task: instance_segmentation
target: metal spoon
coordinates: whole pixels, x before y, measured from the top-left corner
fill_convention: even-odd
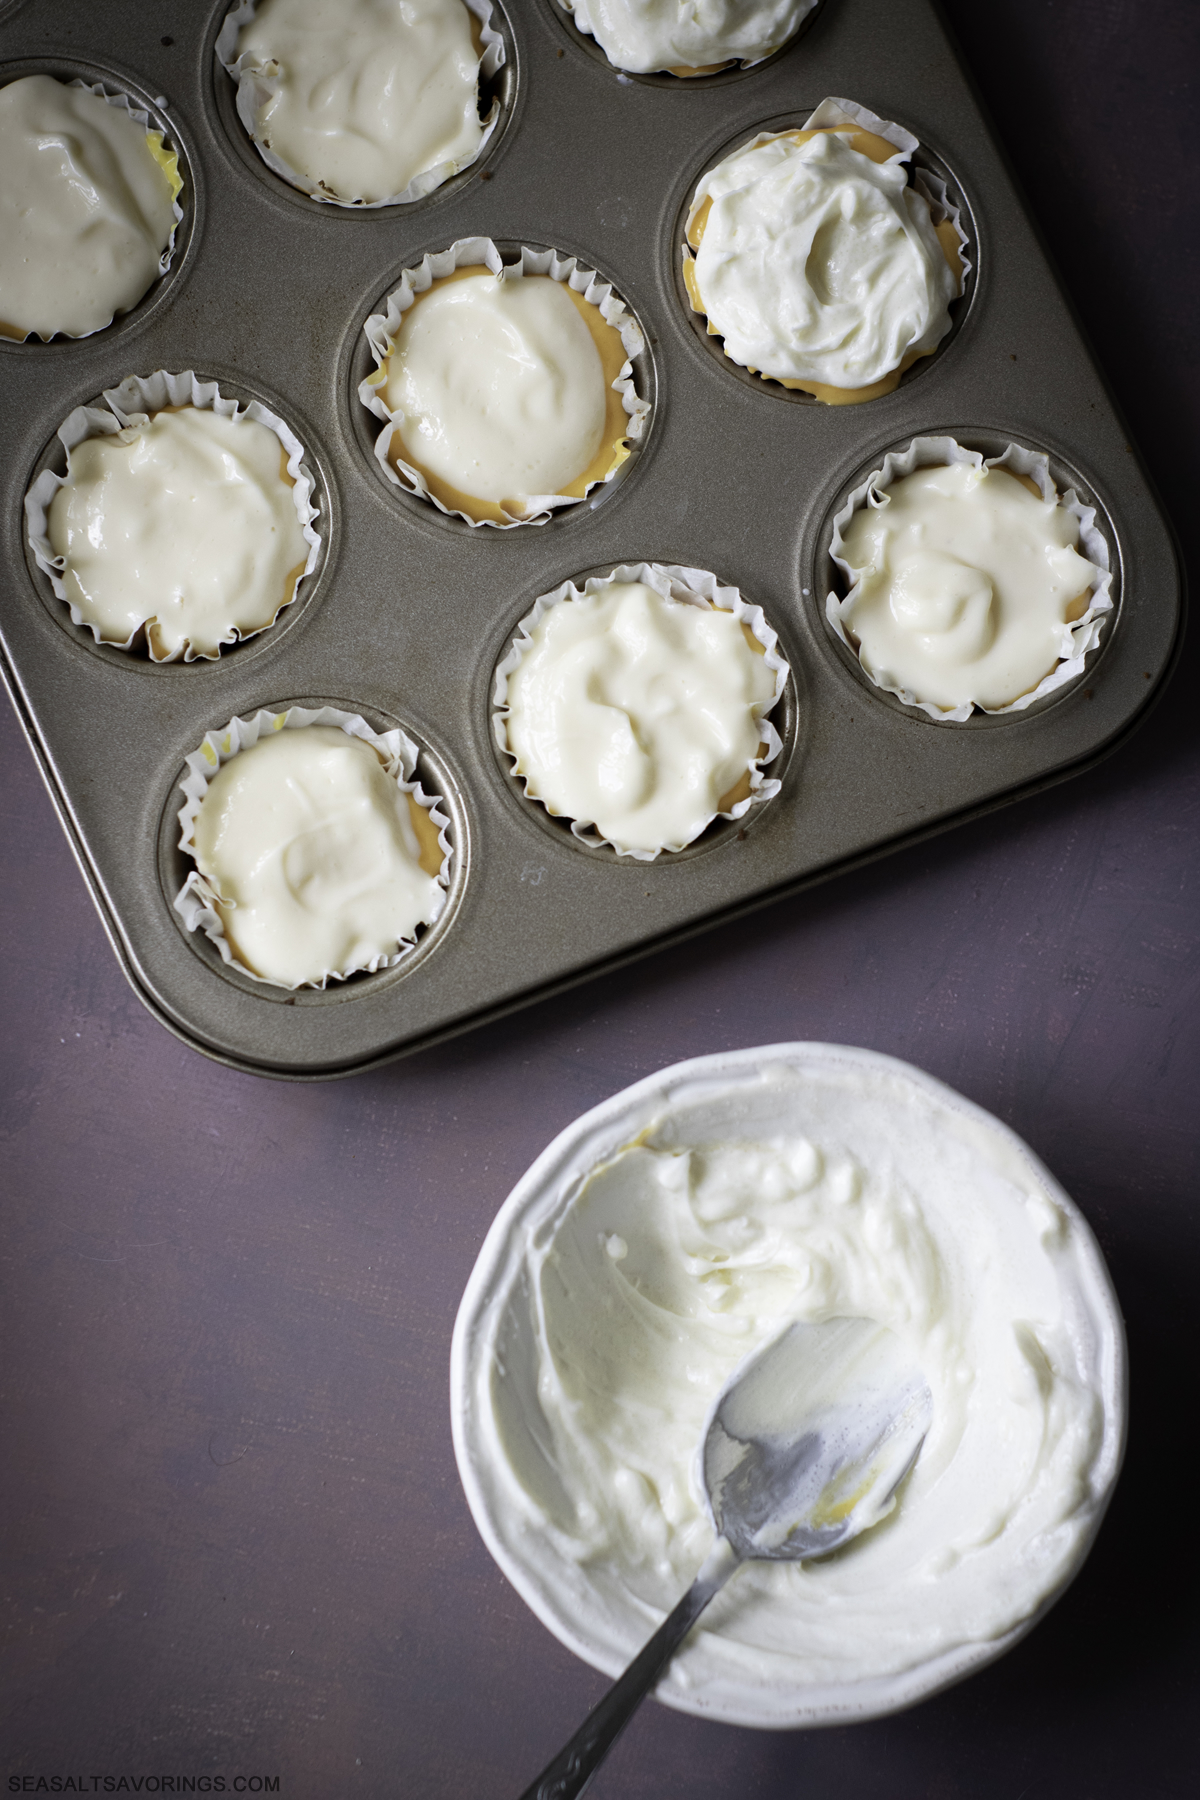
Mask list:
[[[890,1511],[895,1491],[916,1460],[932,1418],[932,1398],[924,1377],[893,1333],[871,1319],[839,1318],[820,1324],[794,1323],[741,1363],[712,1408],[700,1452],[700,1472],[718,1538],[689,1590],[578,1731],[520,1800],[572,1800],[582,1794],[616,1739],[713,1596],[745,1559],[800,1560],[827,1555],[880,1521]]]

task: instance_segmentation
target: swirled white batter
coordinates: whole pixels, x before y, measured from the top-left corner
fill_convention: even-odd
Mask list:
[[[603,445],[608,395],[600,353],[565,283],[538,274],[509,277],[475,273],[435,285],[407,310],[387,366],[383,397],[394,418],[408,461],[459,494],[521,512],[532,497],[564,493],[591,465]]]
[[[686,1123],[652,1126],[601,1165],[518,1238],[502,1312],[488,1312],[471,1442],[493,1525],[546,1609],[602,1660],[622,1661],[682,1594],[713,1540],[694,1465],[709,1406],[742,1358],[791,1319],[873,1318],[897,1333],[924,1372],[934,1398],[933,1426],[893,1513],[838,1557],[808,1565],[750,1564],[740,1570],[675,1667],[672,1690],[706,1692],[763,1722],[803,1716],[803,1695],[894,1676],[1010,1632],[1073,1572],[1114,1469],[1110,1421],[1108,1450],[1095,1326],[1079,1286],[1090,1249],[1011,1142],[879,1070],[844,1067],[797,1082],[782,1069],[774,1075],[778,1114],[804,1114],[810,1133],[697,1142],[706,1115],[771,1117],[771,1080],[747,1100],[698,1091]]]
[[[752,63],[771,55],[794,34],[817,0],[560,0],[581,30],[594,37],[614,67],[632,72],[698,70],[736,60]]]
[[[308,554],[278,436],[266,426],[243,416],[234,420],[203,408],[183,407],[84,441],[71,450],[66,480],[50,505],[48,534],[55,554],[66,559],[62,577],[67,599],[107,642],[123,645],[145,624],[153,656],[162,660],[184,651],[212,658],[224,644],[268,626],[291,596]]]
[[[1071,622],[1080,616],[1102,572],[1078,553],[1079,523],[1056,499],[1045,500],[1005,468],[962,464],[919,469],[885,489],[886,504],[860,507],[843,534],[842,558],[855,574],[856,587],[841,610],[842,624],[856,638],[863,667],[885,686],[904,689],[920,701],[949,710],[968,703],[996,710],[1035,688],[1061,658],[1072,654]]]
[[[0,336],[88,336],[137,303],[157,276],[175,225],[174,198],[180,187],[172,158],[163,153],[161,136],[147,133],[129,114],[82,87],[69,87],[47,75],[30,75],[0,88],[0,245]]]
[[[265,737],[222,764],[207,788],[193,827],[194,862],[218,896],[215,906],[237,959],[263,978],[290,988],[367,967],[390,955],[441,914],[446,891],[421,863],[422,847],[411,815],[410,800],[370,745],[332,726],[309,726]]]
[[[507,740],[527,790],[555,814],[593,824],[607,841],[622,850],[678,848],[692,841],[716,815],[726,795],[748,774],[760,749],[760,717],[775,693],[775,672],[749,643],[741,622],[730,612],[667,598],[643,583],[613,582],[592,593],[552,604],[530,633],[531,645],[507,683]]]
[[[403,194],[416,177],[444,166],[443,180],[475,159],[484,133],[478,113],[479,54],[472,37],[472,17],[460,0],[265,0],[237,38],[238,71],[261,78],[263,101],[256,113],[254,136],[294,171],[341,201],[377,202]]]
[[[932,349],[951,326],[948,307],[958,287],[932,224],[928,203],[910,184],[900,162],[879,163],[849,146],[837,132],[818,131],[801,143],[790,133],[741,149],[719,163],[700,184],[692,212],[710,201],[692,274],[702,307],[732,359],[767,376],[851,391],[869,387],[899,368],[904,360]]]

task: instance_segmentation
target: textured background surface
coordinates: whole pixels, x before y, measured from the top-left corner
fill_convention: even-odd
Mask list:
[[[1195,634],[1178,676],[1140,734],[1116,759],[1054,792],[406,1064],[337,1085],[299,1088],[262,1082],[204,1061],[153,1023],[120,976],[11,713],[1,713],[0,896],[7,952],[0,964],[0,1179],[3,1183],[0,1774],[278,1773],[291,1800],[354,1795],[486,1800],[517,1793],[605,1687],[540,1628],[492,1565],[472,1527],[452,1463],[446,1401],[448,1341],[460,1292],[495,1207],[546,1140],[585,1107],[664,1063],[726,1046],[807,1036],[862,1044],[911,1058],[1016,1126],[1084,1207],[1105,1248],[1128,1319],[1133,1381],[1129,1462],[1096,1550],[1074,1587],[1035,1634],[995,1668],[906,1715],[845,1731],[760,1736],[646,1707],[593,1789],[599,1800],[969,1797],[1172,1800],[1194,1791],[1198,1616],[1196,1530],[1186,1490],[1170,1480],[1175,1429],[1197,1415],[1197,1372],[1200,766],[1193,725],[1200,642]],[[1200,211],[1195,155],[1200,12],[1187,0],[952,0],[947,13],[1153,476],[1179,526],[1194,531]],[[172,0],[152,7],[156,28],[185,40],[196,15]],[[1142,1548],[1145,1518],[1162,1552]]]

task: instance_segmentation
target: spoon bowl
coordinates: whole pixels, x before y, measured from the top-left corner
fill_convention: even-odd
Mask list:
[[[932,1419],[932,1397],[924,1378],[892,1331],[869,1319],[837,1318],[820,1324],[796,1322],[741,1362],[711,1410],[700,1457],[701,1476],[716,1530],[743,1559],[802,1560],[829,1554],[878,1522],[893,1508],[895,1491],[915,1461]]]
[[[821,1323],[794,1322],[740,1363],[710,1411],[699,1453],[699,1471],[718,1538],[689,1590],[567,1745],[522,1796],[522,1800],[577,1800],[624,1727],[709,1602],[744,1560],[804,1560],[832,1553],[880,1521],[893,1509],[897,1489],[914,1464],[932,1420],[932,1397],[924,1378],[895,1334],[872,1319],[837,1318]]]

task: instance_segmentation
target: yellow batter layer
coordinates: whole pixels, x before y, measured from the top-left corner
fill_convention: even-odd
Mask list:
[[[419,865],[427,873],[434,876],[439,874],[445,859],[439,840],[439,831],[431,816],[430,810],[420,805],[410,792],[406,795],[412,824],[420,845]]]

